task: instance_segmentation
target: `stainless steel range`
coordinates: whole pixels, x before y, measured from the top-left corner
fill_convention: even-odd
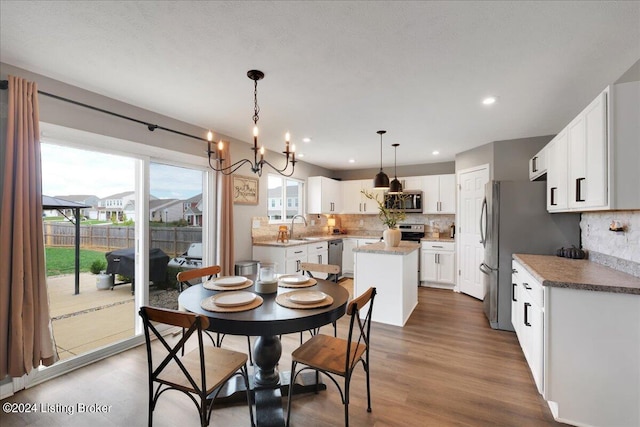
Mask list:
[[[418,242],[425,236],[425,228],[424,224],[399,224],[398,227],[402,234],[401,240],[409,241]]]
[[[414,242],[419,243],[423,237],[425,237],[425,224],[399,224],[398,227],[402,234],[401,240]],[[418,278],[420,278],[421,260],[421,255],[419,252],[418,259]],[[418,279],[418,287],[420,283]]]

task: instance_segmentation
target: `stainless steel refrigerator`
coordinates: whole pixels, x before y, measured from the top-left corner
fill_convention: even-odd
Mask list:
[[[511,320],[512,276],[512,254],[517,253],[555,255],[556,250],[561,247],[580,246],[580,215],[576,213],[559,213],[549,214],[546,210],[546,182],[512,181],[493,181],[486,184],[484,201],[482,207],[480,219],[481,242],[485,248],[484,261],[479,267],[483,274],[486,293],[484,299],[484,310],[492,328],[504,330],[514,330]]]

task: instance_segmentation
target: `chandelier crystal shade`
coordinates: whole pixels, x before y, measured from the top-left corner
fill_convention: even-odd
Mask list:
[[[389,180],[388,176],[384,172],[382,166],[382,135],[387,132],[384,130],[380,130],[376,132],[380,135],[380,171],[376,175],[374,179],[374,189],[389,189]]]
[[[258,80],[264,79],[264,72],[257,70],[249,70],[247,73],[248,78],[254,81],[254,113],[252,119],[254,123],[253,134],[253,144],[254,158],[252,162],[250,159],[243,159],[236,162],[229,166],[223,167],[224,158],[222,156],[224,146],[222,140],[219,141],[216,149],[212,149],[213,141],[213,135],[211,131],[208,132],[207,139],[209,141],[207,151],[209,166],[214,170],[229,175],[233,173],[243,165],[249,164],[252,172],[262,176],[263,166],[267,165],[280,174],[284,176],[291,176],[295,168],[295,145],[290,143],[290,134],[287,132],[285,136],[285,149],[284,153],[286,160],[284,167],[280,169],[276,167],[264,159],[265,149],[263,145],[258,149],[258,136],[259,132],[257,124],[259,117],[259,109],[257,101],[257,86]],[[217,166],[212,165],[212,159]],[[287,171],[290,164],[291,166],[290,171]],[[258,161],[258,152],[261,158]]]

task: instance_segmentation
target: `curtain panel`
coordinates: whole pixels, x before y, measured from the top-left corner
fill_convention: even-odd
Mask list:
[[[6,134],[6,143],[4,150],[2,198],[0,208],[0,258],[4,266],[0,270],[0,380],[6,376],[20,377],[41,365],[52,365],[58,358],[52,332],[46,280],[42,214],[42,181],[37,84],[14,76],[9,76]]]
[[[226,175],[218,172],[219,182],[217,194],[219,210],[218,211],[218,231],[217,254],[218,262],[221,267],[221,271],[222,275],[235,275],[234,242],[233,199],[233,179],[232,175]],[[222,156],[225,160],[221,166],[226,167],[231,164],[230,144],[226,144],[223,150]]]

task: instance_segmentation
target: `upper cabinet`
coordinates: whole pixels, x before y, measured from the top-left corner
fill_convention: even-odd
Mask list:
[[[548,144],[540,150],[534,157],[529,160],[529,177],[532,182],[547,173],[547,164],[548,160],[547,149]]]
[[[455,174],[448,174],[444,175],[436,175],[424,176],[422,181],[423,201],[423,213],[427,214],[455,214],[456,198]]]
[[[378,212],[374,201],[367,198],[361,193],[362,190],[373,191],[373,183],[371,179],[365,179],[363,180],[358,180],[342,181],[342,209],[341,213],[348,214],[374,214]]]
[[[548,166],[547,177],[547,207],[549,212],[608,210],[621,209],[640,209],[640,169],[638,165],[640,152],[640,82],[629,82],[608,87],[600,94],[545,147]]]
[[[340,213],[342,209],[342,191],[341,182],[328,178],[320,176],[309,177],[307,181],[307,190],[308,198],[307,211],[311,214],[333,214]]]

